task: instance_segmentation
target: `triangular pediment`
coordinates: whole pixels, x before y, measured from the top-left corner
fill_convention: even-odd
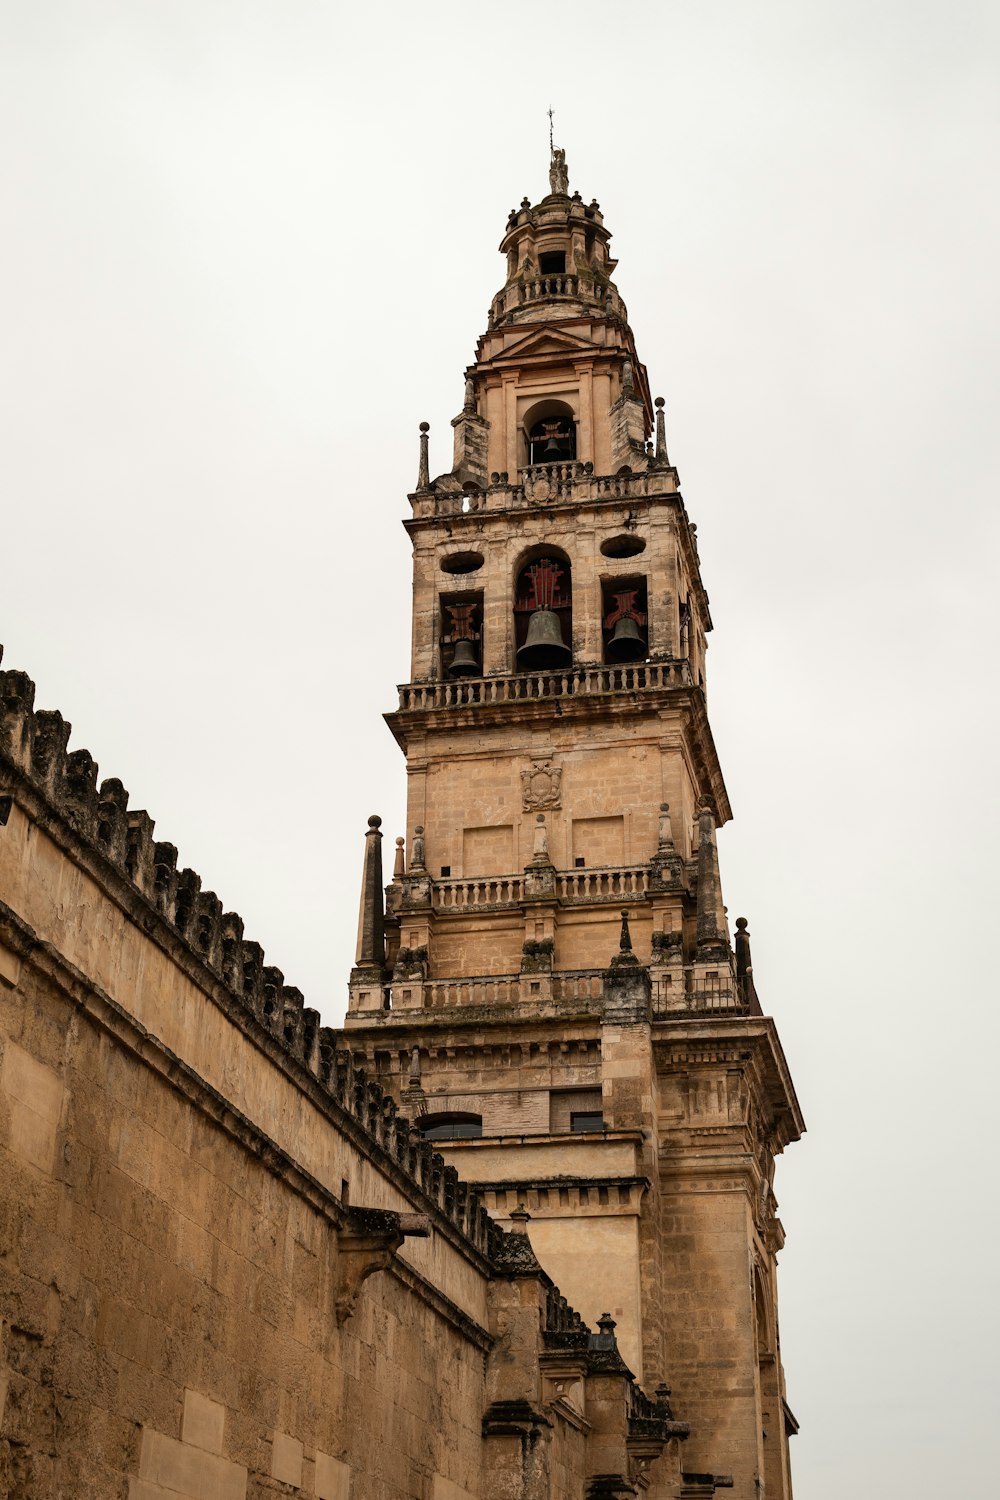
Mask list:
[[[489,363],[496,364],[513,360],[520,361],[529,358],[557,355],[577,355],[583,353],[592,354],[598,348],[604,348],[592,339],[554,329],[535,329],[493,356]]]

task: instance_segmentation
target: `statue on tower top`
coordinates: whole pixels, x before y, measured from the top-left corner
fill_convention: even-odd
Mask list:
[[[552,147],[549,174],[550,187],[552,194],[568,195],[568,170],[565,157],[565,151],[561,148]]]

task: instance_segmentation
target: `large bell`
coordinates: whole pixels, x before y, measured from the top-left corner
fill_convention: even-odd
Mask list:
[[[629,616],[622,616],[616,623],[614,631],[606,646],[606,660],[611,663],[629,662],[645,659],[647,652],[647,645],[634,619]]]
[[[526,640],[517,653],[518,666],[525,670],[542,670],[564,666],[572,660],[571,650],[564,644],[559,617],[553,610],[541,608],[535,610],[529,619]]]
[[[473,676],[480,676],[480,666],[473,642],[468,639],[460,639],[455,645],[452,661],[448,670],[450,675],[454,677]]]

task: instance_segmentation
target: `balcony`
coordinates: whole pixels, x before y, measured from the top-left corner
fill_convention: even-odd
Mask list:
[[[570,300],[586,303],[597,308],[603,315],[616,317],[627,323],[627,307],[613,284],[585,271],[582,275],[574,272],[536,273],[521,276],[509,283],[492,301],[488,316],[488,327],[493,328],[514,318],[519,311],[540,302]]]
[[[411,497],[415,515],[425,517],[506,512],[561,501],[595,504],[609,501],[678,496],[678,477],[676,469],[669,465],[652,465],[642,472],[596,475],[593,463],[576,460],[563,460],[552,464],[525,465],[518,469],[516,484],[505,474],[493,474],[486,489],[471,488],[467,493],[454,489],[416,491]]]
[[[399,712],[424,712],[438,709],[526,702],[553,698],[584,697],[623,692],[645,693],[684,688],[693,685],[688,659],[671,659],[658,662],[644,662],[616,665],[577,667],[538,673],[520,673],[488,678],[465,678],[399,685]]]
[[[555,879],[556,894],[560,903],[581,905],[605,903],[613,904],[643,899],[650,888],[650,868],[648,864],[615,867],[582,868],[557,873]],[[433,909],[444,914],[488,909],[517,908],[523,899],[524,875],[518,874],[436,880],[431,883],[431,904]]]
[[[538,974],[514,973],[482,976],[403,979],[359,997],[360,1002],[348,1017],[348,1026],[370,1020],[405,1020],[408,1012],[514,1007],[576,1004],[596,1015],[603,1009],[605,969],[580,969]],[[708,978],[699,965],[677,966],[669,981],[665,968],[654,964],[649,971],[652,984],[650,1013],[653,1021],[670,1021],[697,1014],[760,1016],[762,1012],[756,993],[724,966],[716,978]]]

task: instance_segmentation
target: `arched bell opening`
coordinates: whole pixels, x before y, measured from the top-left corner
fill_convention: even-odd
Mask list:
[[[465,593],[441,596],[441,625],[440,650],[442,671],[445,676],[454,678],[482,676],[483,647],[483,593],[470,591]]]
[[[607,579],[602,582],[602,631],[605,663],[617,664],[647,660],[649,653],[647,584],[644,576]]]
[[[572,663],[572,602],[571,569],[569,559],[557,549],[549,550],[524,562],[517,575],[514,606],[515,670],[532,672],[564,668]]]
[[[524,436],[527,465],[533,466],[574,461],[577,455],[577,435],[575,414],[567,403],[549,399],[534,406],[524,416]]]

